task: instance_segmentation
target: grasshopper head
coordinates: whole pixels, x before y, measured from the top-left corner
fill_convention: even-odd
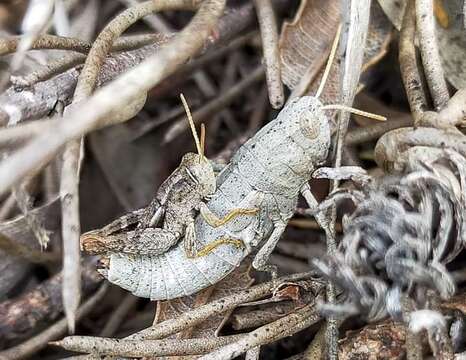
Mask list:
[[[290,125],[290,134],[294,142],[298,143],[308,154],[312,154],[312,159],[314,164],[320,164],[326,160],[331,141],[329,121],[322,109],[323,105],[317,98],[309,96],[303,96],[290,102],[284,110],[287,119]]]
[[[214,171],[212,166],[208,159],[201,155],[193,153],[188,153],[183,156],[181,164],[186,170],[187,174],[194,184],[196,190],[202,198],[207,198],[212,195],[213,195],[216,189],[216,179]]]

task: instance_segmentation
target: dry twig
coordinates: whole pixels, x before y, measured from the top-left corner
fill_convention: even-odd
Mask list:
[[[416,27],[419,40],[421,55],[427,81],[436,110],[442,109],[446,104],[449,99],[449,95],[447,85],[444,76],[443,69],[440,58],[436,34],[435,33],[435,24],[433,0],[415,0],[416,18]]]
[[[254,0],[254,2],[259,22],[264,57],[265,61],[266,77],[270,104],[277,109],[282,107],[284,102],[284,92],[281,77],[281,62],[279,53],[278,38],[278,31],[273,6],[271,0]]]

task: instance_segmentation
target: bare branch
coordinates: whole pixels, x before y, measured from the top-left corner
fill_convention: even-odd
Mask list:
[[[254,83],[260,81],[264,76],[264,71],[261,65],[253,71],[250,75],[233,86],[220,96],[214,99],[193,113],[193,119],[196,125],[201,122],[213,117],[213,114],[217,112],[232,102]],[[179,120],[168,129],[164,137],[164,142],[168,142],[172,141],[183,132],[189,128],[185,117]]]
[[[416,54],[416,50],[414,42],[415,38],[415,25],[414,0],[408,0],[401,28],[399,46],[399,60],[403,83],[406,91],[411,111],[414,118],[415,124],[419,123],[422,113],[427,110],[427,101],[425,93],[424,94],[423,84],[417,64]]]
[[[265,61],[266,77],[270,102],[273,108],[279,109],[283,106],[284,100],[284,95],[283,84],[281,78],[281,63],[278,44],[278,31],[274,12],[271,0],[254,0],[254,3],[258,18],[262,41],[263,52]]]
[[[427,81],[436,110],[442,109],[446,104],[449,98],[448,88],[444,76],[443,69],[440,58],[437,40],[435,32],[435,22],[433,4],[433,0],[415,0],[416,8],[416,25],[422,60],[424,67]]]
[[[109,355],[131,357],[158,356],[171,356],[200,355],[230,343],[238,339],[243,337],[243,335],[233,335],[231,336],[226,336],[207,338],[179,339],[149,340],[124,340],[107,338],[83,336],[73,336],[67,337],[60,341],[52,342],[51,345],[59,346],[65,349],[73,351],[93,353],[101,355]]]
[[[291,335],[308,327],[316,323],[322,319],[315,310],[314,303],[306,306],[287,316],[259,328],[249,333],[236,342],[230,344],[199,358],[202,360],[225,360],[232,359],[256,347],[270,343]]]

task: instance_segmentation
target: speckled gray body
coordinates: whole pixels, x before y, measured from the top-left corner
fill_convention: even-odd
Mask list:
[[[223,216],[236,207],[257,207],[261,210],[254,216],[241,216],[218,228],[212,228],[200,215],[196,219],[196,228],[197,238],[201,247],[223,237],[241,239],[247,247],[240,249],[228,244],[221,245],[206,256],[195,258],[188,258],[185,253],[182,241],[161,255],[155,256],[131,255],[117,253],[110,255],[110,264],[107,275],[110,282],[130,291],[137,296],[158,300],[171,299],[192,294],[216,283],[234,270],[249,253],[264,240],[269,238],[278,224],[286,224],[295,209],[300,191],[310,178],[315,167],[325,161],[330,145],[330,131],[328,121],[322,110],[322,104],[314,97],[303,97],[293,101],[282,110],[276,119],[263,128],[237,151],[230,163],[219,175],[215,194],[207,205],[216,215]],[[250,196],[258,193],[262,196]]]

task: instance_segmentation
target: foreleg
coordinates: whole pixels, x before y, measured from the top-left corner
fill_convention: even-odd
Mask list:
[[[136,229],[136,237],[142,235],[144,229],[151,227],[155,227],[159,224],[164,213],[164,209],[161,205],[157,198],[153,198],[150,204],[145,208],[140,220]]]
[[[337,168],[327,167],[322,167],[313,172],[312,177],[315,178],[334,180],[350,180],[359,186],[363,186],[370,182],[372,178],[368,174],[366,170],[358,166],[342,166]]]
[[[256,255],[253,261],[252,266],[256,269],[260,271],[266,271],[271,273],[273,279],[275,279],[278,274],[276,266],[268,263],[270,256],[283,233],[286,227],[287,222],[281,219],[273,222],[274,227],[273,231],[270,236],[265,243],[260,249]]]
[[[313,210],[317,209],[319,204],[318,202],[312,193],[310,187],[308,183],[307,183],[301,188],[301,193],[305,199],[310,209]],[[317,212],[314,216],[316,220],[321,227],[325,232],[327,236],[331,235],[332,237],[328,217],[322,212]]]

